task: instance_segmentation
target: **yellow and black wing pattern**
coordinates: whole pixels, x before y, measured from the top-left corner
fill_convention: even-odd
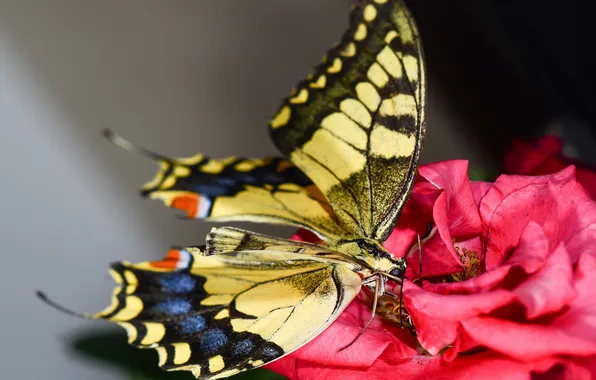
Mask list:
[[[278,148],[309,177],[326,196],[341,226],[354,234],[384,241],[391,232],[412,187],[420,154],[424,132],[425,75],[422,48],[414,20],[401,0],[367,0],[358,2],[351,14],[350,27],[339,42],[285,100],[270,124],[270,133]]]
[[[152,348],[158,350],[160,367],[169,370],[188,370],[201,379],[220,378],[261,366],[298,348],[309,341],[331,323],[360,291],[361,279],[347,263],[331,263],[313,256],[283,251],[243,251],[206,255],[197,246],[184,249],[172,249],[163,261],[134,264],[122,262],[113,265],[111,273],[117,284],[111,306],[92,317],[116,322],[127,330],[129,343],[140,348]]]
[[[116,144],[126,149],[157,161],[160,167],[154,178],[142,187],[142,195],[148,198],[161,200],[166,206],[182,210],[191,218],[204,219],[217,222],[238,221],[261,222],[292,225],[310,230],[323,237],[337,237],[345,233],[334,220],[334,216],[326,199],[308,177],[289,160],[278,157],[267,157],[263,159],[246,159],[233,156],[221,159],[213,159],[200,154],[183,158],[171,158],[136,146],[110,131],[106,131],[105,135]]]
[[[280,252],[288,252],[311,256],[316,256],[321,259],[334,263],[351,263],[353,269],[357,270],[361,269],[353,257],[334,250],[330,247],[302,241],[298,241],[265,235],[233,227],[215,227],[207,234],[206,243],[205,254],[210,255],[224,253],[234,251],[259,250],[264,250]]]

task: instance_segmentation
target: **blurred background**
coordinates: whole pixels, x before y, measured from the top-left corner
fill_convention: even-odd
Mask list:
[[[193,378],[181,374],[158,375],[155,353],[128,349],[123,331],[100,322],[82,321],[56,312],[34,297],[35,289],[42,289],[58,301],[76,310],[94,312],[108,305],[113,284],[106,271],[114,260],[144,261],[161,258],[171,245],[200,244],[210,227],[207,223],[181,221],[173,211],[138,197],[138,186],[154,176],[154,164],[111,145],[99,135],[106,126],[143,146],[176,157],[200,152],[215,157],[233,155],[260,157],[277,153],[268,137],[266,125],[281,100],[346,29],[350,0],[127,0],[78,1],[0,0],[0,219],[0,241],[2,245],[0,335],[5,346],[0,362],[2,379],[156,379]],[[409,2],[420,27],[427,56],[429,91],[427,133],[423,157],[424,163],[455,158],[469,159],[471,168],[492,177],[499,173],[503,155],[513,138],[530,138],[553,132],[566,138],[568,151],[584,160],[595,162],[594,138],[596,85],[591,47],[596,33],[587,2],[535,0],[414,0]],[[289,236],[291,231],[251,225],[255,230]]]

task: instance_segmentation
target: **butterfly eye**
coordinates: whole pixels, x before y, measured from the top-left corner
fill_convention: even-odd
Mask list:
[[[403,276],[404,272],[403,268],[395,267],[389,273],[390,275],[395,277],[400,278]]]

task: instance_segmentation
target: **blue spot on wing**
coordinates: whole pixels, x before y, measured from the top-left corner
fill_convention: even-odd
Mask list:
[[[264,183],[268,183],[274,185],[278,185],[284,182],[284,177],[276,173],[265,173],[262,180]]]
[[[160,302],[156,305],[156,309],[161,313],[169,315],[177,315],[184,314],[188,313],[191,309],[191,305],[189,301],[185,299],[167,299]]]
[[[279,356],[282,354],[275,349],[269,346],[264,346],[261,351],[264,356],[267,357],[274,357]]]
[[[185,273],[174,273],[160,278],[160,283],[162,287],[165,291],[177,294],[186,293],[191,292],[194,288],[196,284],[196,280],[189,274]]]
[[[218,184],[226,186],[231,186],[236,184],[236,182],[234,179],[230,178],[223,177],[219,177],[217,178]]]
[[[214,328],[205,332],[204,332],[200,339],[200,345],[202,350],[208,355],[216,353],[219,350],[228,342],[228,338],[223,330],[219,328]]]
[[[206,325],[206,321],[204,317],[200,316],[191,316],[184,319],[180,322],[181,329],[184,334],[192,334],[200,332],[205,329]]]
[[[254,348],[254,344],[251,339],[244,339],[235,343],[232,349],[232,355],[237,356],[245,356],[249,354],[253,349]]]
[[[241,185],[244,184],[253,184],[258,182],[257,178],[254,177],[254,175],[249,175],[239,174],[237,175],[238,181]]]
[[[194,191],[200,194],[202,194],[208,196],[218,196],[223,195],[229,192],[228,188],[216,185],[200,184],[198,184],[194,186]]]

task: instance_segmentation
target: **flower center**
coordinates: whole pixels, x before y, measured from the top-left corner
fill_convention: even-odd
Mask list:
[[[475,277],[481,273],[481,262],[478,253],[474,250],[470,250],[465,247],[461,248],[455,245],[454,244],[454,248],[458,255],[464,266],[462,271],[451,275],[453,282],[459,282],[471,279],[471,278]]]

